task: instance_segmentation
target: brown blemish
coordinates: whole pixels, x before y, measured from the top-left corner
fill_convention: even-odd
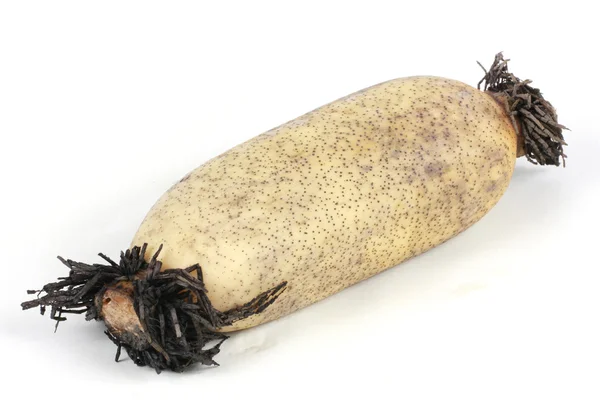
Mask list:
[[[180,179],[179,183],[182,183],[186,181],[191,177],[192,173],[189,173],[184,176],[184,177]]]
[[[426,174],[431,177],[439,177],[443,175],[447,166],[448,165],[444,162],[439,161],[435,161],[426,164],[424,169]]]

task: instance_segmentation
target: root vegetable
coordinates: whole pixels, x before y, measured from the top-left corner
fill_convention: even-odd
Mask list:
[[[22,304],[24,308],[51,306],[53,319],[62,320],[66,312],[86,312],[89,319],[103,319],[107,325],[109,337],[138,364],[179,371],[196,362],[210,365],[228,331],[244,329],[282,317],[437,246],[460,233],[484,216],[498,201],[509,185],[517,156],[524,155],[533,163],[555,165],[564,162],[562,129],[553,107],[531,86],[508,72],[505,59],[499,53],[483,80],[483,91],[451,79],[423,76],[392,80],[346,96],[256,137],[205,163],[168,190],[150,210],[118,264],[102,255],[109,265],[89,265],[61,259],[72,271],[67,279],[46,285],[40,298]],[[218,340],[215,346],[206,346],[212,340]]]

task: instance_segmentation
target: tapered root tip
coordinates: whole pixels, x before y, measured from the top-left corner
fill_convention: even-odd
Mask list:
[[[153,367],[159,374],[163,369],[180,372],[194,364],[218,365],[213,358],[220,350],[220,346],[228,337],[217,330],[236,321],[259,313],[275,301],[285,290],[287,283],[283,282],[239,307],[223,312],[214,308],[208,296],[203,280],[202,269],[197,264],[184,269],[169,269],[161,272],[162,263],[158,259],[158,251],[148,262],[145,257],[146,245],[122,252],[119,264],[101,254],[108,265],[80,263],[59,258],[70,270],[69,276],[45,285],[40,291],[28,291],[29,295],[38,293],[38,298],[22,303],[22,309],[40,307],[43,314],[48,306],[51,310],[50,317],[58,323],[66,319],[63,315],[69,313],[87,313],[85,318],[103,320],[107,328],[106,334],[117,346],[117,361],[123,348],[136,365]]]

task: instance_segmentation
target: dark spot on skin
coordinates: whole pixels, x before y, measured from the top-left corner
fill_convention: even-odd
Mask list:
[[[496,190],[498,183],[497,181],[491,181],[486,187],[486,192],[494,192]]]
[[[179,183],[182,183],[186,181],[191,177],[192,173],[189,173],[184,176],[184,177],[180,179]]]
[[[444,171],[447,166],[448,165],[444,162],[439,161],[436,161],[428,163],[425,166],[425,173],[429,176],[434,176],[438,177],[443,175]]]

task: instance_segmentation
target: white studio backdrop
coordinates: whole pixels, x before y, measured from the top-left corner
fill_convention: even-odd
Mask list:
[[[553,3],[539,1],[469,2],[418,1],[312,2],[4,1],[0,3],[0,127],[1,221],[0,338],[4,361],[0,367],[6,393],[21,393],[28,398],[102,398],[113,396],[243,398],[471,398],[476,399],[599,398],[600,357],[598,227],[600,223],[600,149],[596,71],[598,64],[596,14],[588,1]],[[25,292],[66,273],[55,255],[96,263],[100,251],[112,256],[128,246],[136,228],[157,197],[190,170],[239,143],[328,102],[384,80],[410,75],[439,75],[476,85],[483,73],[474,61],[489,65],[497,51],[503,51],[516,75],[533,80],[557,109],[562,123],[568,126],[567,168],[535,167],[520,158],[510,187],[496,207],[475,226],[442,246],[286,318],[232,336],[217,358],[222,367],[156,375],[151,369],[135,367],[125,355],[118,364],[113,361],[115,346],[106,339],[101,324],[72,317],[53,334],[53,322],[33,311],[22,312],[18,304],[28,298]]]

